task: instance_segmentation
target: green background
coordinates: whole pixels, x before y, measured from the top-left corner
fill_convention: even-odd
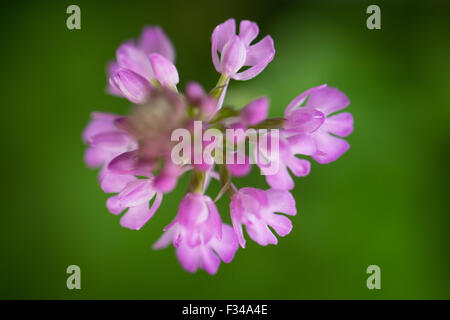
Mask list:
[[[0,225],[0,299],[119,299],[318,299],[450,299],[450,235],[449,198],[450,114],[450,7],[446,1],[344,1],[340,2],[234,1],[22,1],[3,3],[0,22],[2,37],[1,63],[2,147],[2,215]],[[214,26],[230,17],[254,20],[260,25],[261,35],[270,34],[274,39],[277,52],[273,61],[259,77],[245,82],[231,81],[227,102],[240,107],[255,97],[267,94],[271,100],[271,116],[280,116],[289,101],[308,88],[324,83],[337,87],[349,96],[355,121],[355,131],[348,139],[352,148],[336,162],[328,165],[313,164],[310,176],[296,179],[294,194],[300,214],[293,218],[294,230],[276,246],[262,247],[248,240],[247,249],[240,249],[231,264],[221,264],[218,274],[211,276],[202,271],[192,274],[185,272],[176,261],[173,248],[153,252],[151,246],[174,216],[187,183],[183,178],[177,190],[169,195],[153,219],[140,231],[130,231],[119,226],[119,218],[108,213],[105,204],[107,197],[97,185],[97,172],[84,167],[81,133],[93,110],[127,114],[130,106],[126,100],[105,94],[105,67],[122,41],[138,36],[144,24],[161,25],[175,44],[182,89],[188,80],[197,80],[210,89],[218,79],[210,58],[210,36]],[[382,30],[366,29],[366,7],[374,3],[380,4]],[[66,267],[72,264],[81,266],[82,290],[66,289]],[[81,8],[81,31],[66,29],[66,7],[77,3]],[[368,290],[366,268],[373,264],[381,266],[381,290]],[[267,187],[263,178],[254,168],[251,175],[236,182],[238,186]],[[229,211],[226,198],[219,200],[219,209],[225,221]]]

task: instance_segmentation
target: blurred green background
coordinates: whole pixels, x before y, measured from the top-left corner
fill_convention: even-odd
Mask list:
[[[0,24],[3,43],[1,52],[3,129],[2,156],[2,214],[0,234],[0,298],[5,299],[242,299],[450,299],[450,222],[448,196],[450,141],[450,7],[448,1],[311,1],[307,2],[269,1],[74,1],[23,1],[2,3]],[[84,147],[80,134],[93,110],[126,114],[130,106],[126,100],[106,95],[104,89],[106,84],[105,67],[122,41],[138,36],[145,24],[161,25],[175,44],[182,88],[188,80],[197,80],[210,89],[218,79],[210,58],[210,36],[214,26],[230,17],[254,20],[260,25],[261,35],[270,34],[274,39],[277,52],[274,60],[260,76],[247,82],[232,81],[227,102],[240,107],[256,96],[267,95],[271,98],[271,116],[281,116],[283,108],[303,90],[324,83],[337,87],[349,96],[356,129],[348,139],[352,148],[336,162],[328,165],[313,164],[311,174],[296,181],[294,192],[300,214],[293,218],[294,230],[276,246],[262,247],[249,240],[247,248],[238,251],[233,262],[221,265],[217,275],[211,276],[202,271],[192,274],[185,272],[176,261],[173,248],[153,252],[151,246],[174,216],[187,183],[184,178],[176,191],[167,196],[160,210],[141,231],[130,231],[119,226],[119,218],[108,213],[105,204],[107,197],[97,185],[97,172],[86,168],[83,162]],[[69,31],[66,27],[66,7],[71,4],[80,5],[82,30]],[[72,264],[81,266],[82,290],[66,289],[66,267]],[[380,6],[382,30],[366,29],[366,6],[375,3]],[[372,264],[381,266],[381,290],[368,291],[366,268]],[[267,187],[262,176],[254,169],[251,176],[238,180],[236,185]],[[228,214],[226,198],[219,200],[219,209],[224,217]]]

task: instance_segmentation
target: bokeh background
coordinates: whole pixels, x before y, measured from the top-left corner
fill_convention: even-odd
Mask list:
[[[450,129],[450,7],[448,1],[253,1],[75,1],[10,1],[2,4],[0,23],[2,38],[1,62],[2,148],[2,204],[0,228],[0,299],[352,299],[450,299],[450,235],[449,184]],[[211,276],[202,271],[192,274],[185,272],[176,261],[173,248],[153,252],[151,246],[174,216],[187,183],[184,178],[176,191],[167,196],[160,210],[141,231],[130,231],[119,226],[119,218],[108,213],[105,204],[107,197],[97,185],[97,172],[86,168],[83,162],[84,147],[80,134],[93,110],[126,114],[130,107],[126,100],[105,94],[105,67],[122,41],[138,36],[145,24],[162,25],[177,49],[177,65],[181,78],[181,88],[189,80],[196,80],[211,89],[218,79],[210,58],[210,36],[214,26],[230,17],[255,20],[260,25],[261,35],[272,34],[277,52],[274,60],[260,76],[247,82],[232,81],[227,102],[241,107],[254,97],[268,95],[271,100],[271,116],[279,116],[290,100],[306,89],[324,83],[337,87],[349,96],[355,121],[355,131],[348,139],[352,148],[336,162],[328,165],[313,164],[310,176],[297,180],[294,192],[300,214],[293,218],[294,232],[280,240],[278,246],[262,247],[250,241],[247,248],[239,250],[231,264],[222,264],[217,275]],[[366,6],[376,3],[381,7],[382,30],[366,29]],[[72,264],[81,266],[82,290],[66,289],[66,267]],[[66,27],[66,7],[77,3],[81,9],[81,30],[70,31]],[[381,290],[368,291],[366,268],[373,263],[381,267]],[[251,176],[236,181],[238,186],[267,186],[258,171],[253,169]],[[224,197],[218,204],[223,217],[228,215],[228,201]]]

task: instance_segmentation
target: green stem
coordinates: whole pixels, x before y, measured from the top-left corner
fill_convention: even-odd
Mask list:
[[[225,74],[221,74],[221,75],[216,85],[210,92],[210,93],[215,99],[219,100],[222,94],[222,93],[226,87],[229,79],[229,76]]]
[[[200,194],[203,194],[204,185],[206,176],[204,172],[195,170],[194,169],[191,173],[191,178],[189,186],[189,192]]]

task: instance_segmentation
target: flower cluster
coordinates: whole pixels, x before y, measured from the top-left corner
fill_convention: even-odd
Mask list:
[[[235,19],[230,19],[215,28],[212,34],[212,63],[220,75],[217,85],[208,93],[197,82],[188,82],[183,93],[178,92],[179,75],[174,64],[175,54],[172,44],[161,28],[150,26],[145,28],[137,41],[128,41],[118,48],[115,60],[108,65],[108,92],[127,99],[134,104],[131,113],[126,116],[97,112],[92,113],[91,119],[83,133],[83,141],[88,144],[84,160],[89,167],[101,167],[99,182],[104,192],[113,194],[107,201],[107,209],[116,216],[124,212],[119,222],[123,227],[138,230],[148,222],[160,207],[164,195],[174,189],[181,174],[190,174],[189,189],[180,203],[177,215],[154,245],[155,250],[174,244],[177,257],[184,269],[194,273],[199,267],[211,274],[217,273],[220,261],[230,263],[240,245],[243,249],[246,243],[243,227],[250,238],[261,245],[277,244],[277,235],[283,237],[292,231],[292,221],[286,216],[294,216],[297,212],[295,200],[290,191],[295,185],[290,173],[297,177],[306,176],[310,171],[310,161],[297,155],[308,156],[322,164],[336,161],[350,146],[343,138],[353,132],[353,118],[349,112],[336,113],[348,106],[349,100],[342,92],[326,85],[317,86],[299,95],[286,107],[282,118],[268,118],[269,100],[264,97],[253,100],[241,109],[222,105],[230,80],[248,80],[260,74],[272,60],[275,52],[273,39],[268,35],[255,43],[259,30],[258,25],[250,21],[241,21],[238,34]],[[213,156],[200,155],[201,162],[191,162],[196,153],[193,149],[181,164],[173,161],[174,142],[172,134],[177,128],[194,131],[195,123],[200,121],[202,131],[212,128],[222,131],[230,129],[264,129],[268,137],[276,134],[277,144],[253,142],[253,148],[244,154],[243,162],[216,163]],[[253,158],[270,187],[266,190],[249,187],[237,189],[232,182],[233,178],[247,175],[251,168]],[[223,222],[214,202],[223,195],[229,196],[232,226]],[[205,193],[212,179],[221,183],[221,190],[214,200]],[[234,158],[237,149],[217,148],[214,154]],[[250,143],[246,137],[238,134],[232,140],[234,145]],[[206,147],[213,145],[214,140],[202,139],[199,143]],[[270,164],[276,164],[276,173],[268,170]]]

